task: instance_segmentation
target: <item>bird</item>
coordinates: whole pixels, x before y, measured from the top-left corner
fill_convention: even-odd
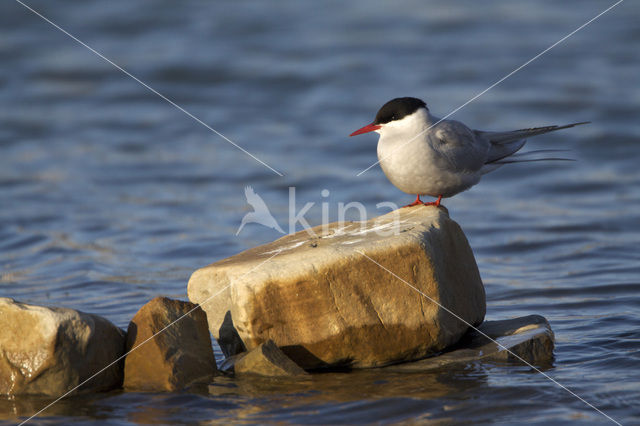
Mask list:
[[[242,219],[241,224],[236,233],[236,237],[247,223],[257,223],[275,230],[285,235],[285,233],[272,215],[263,199],[255,192],[251,186],[246,186],[244,191],[247,202],[249,204],[253,207],[254,211],[246,214]]]
[[[370,132],[378,133],[377,155],[384,174],[401,191],[416,195],[416,200],[404,207],[419,205],[431,205],[440,206],[442,198],[451,197],[476,185],[483,175],[509,163],[548,160],[570,160],[563,158],[532,158],[544,153],[563,151],[546,149],[516,154],[526,143],[525,138],[589,123],[580,122],[559,126],[555,125],[500,132],[474,130],[459,121],[440,119],[432,115],[424,101],[414,97],[401,97],[390,100],[379,109],[373,122],[353,132],[350,137]],[[424,202],[419,198],[425,195],[436,197],[436,201]]]

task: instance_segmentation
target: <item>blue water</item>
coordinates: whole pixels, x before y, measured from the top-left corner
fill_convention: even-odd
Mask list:
[[[70,307],[102,315],[124,328],[139,307],[157,294],[186,299],[186,283],[193,270],[279,236],[275,231],[254,224],[235,235],[243,215],[248,212],[243,187],[251,184],[286,230],[290,186],[295,187],[298,211],[307,201],[316,203],[305,216],[311,225],[321,224],[323,201],[335,219],[339,202],[361,201],[371,217],[382,212],[375,205],[386,200],[401,205],[413,200],[389,184],[378,166],[356,177],[376,160],[376,136],[346,137],[349,133],[370,122],[380,105],[396,96],[422,97],[438,117],[447,114],[612,4],[604,1],[477,2],[359,1],[346,2],[58,1],[29,0],[28,4],[280,172],[281,178],[14,1],[4,0],[0,6],[0,295],[31,303]],[[467,234],[486,286],[488,320],[538,313],[549,319],[556,336],[555,361],[546,373],[622,424],[640,423],[640,118],[640,5],[627,0],[453,115],[476,129],[500,130],[589,120],[593,124],[531,139],[529,149],[568,148],[576,162],[507,166],[484,179],[477,187],[444,202]],[[64,399],[34,420],[44,423],[188,423],[213,421],[317,423],[399,422],[488,423],[609,423],[608,419],[529,367],[473,364],[456,369],[418,374],[388,373],[380,370],[317,375],[303,382],[215,379],[210,386],[184,393],[166,394],[116,392]],[[38,398],[0,399],[0,419],[10,424],[30,416],[49,402]]]

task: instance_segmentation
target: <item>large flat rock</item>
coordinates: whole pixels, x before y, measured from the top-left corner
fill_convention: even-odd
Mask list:
[[[303,231],[251,249],[198,270],[191,276],[188,286],[188,298],[206,311],[210,330],[227,356],[254,348],[270,339],[299,365],[306,369],[327,366],[373,367],[421,358],[455,343],[467,331],[468,325],[437,305],[442,304],[470,324],[481,324],[485,313],[485,293],[473,254],[461,229],[448,215],[445,209],[431,206],[419,206],[397,210],[366,222],[334,223],[312,229],[315,236]],[[377,262],[411,284],[415,290],[373,262]]]
[[[124,332],[103,317],[66,308],[52,308],[21,303],[9,298],[0,298],[0,394],[14,395],[25,394],[35,394],[59,397],[74,388],[123,355],[125,346]],[[121,386],[123,378],[123,362],[117,362],[73,392],[104,391]]]
[[[553,361],[554,335],[548,322],[545,318],[539,315],[531,315],[523,317],[504,320],[486,321],[475,330],[470,330],[454,348],[440,355],[409,363],[387,367],[388,370],[409,372],[416,371],[427,371],[480,361],[526,363],[538,366],[548,365]]]

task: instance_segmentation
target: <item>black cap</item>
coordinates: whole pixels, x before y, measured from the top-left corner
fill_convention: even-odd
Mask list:
[[[419,99],[411,97],[394,98],[383,105],[377,113],[373,124],[383,124],[402,119],[406,116],[411,114],[421,108],[426,108],[426,103]]]

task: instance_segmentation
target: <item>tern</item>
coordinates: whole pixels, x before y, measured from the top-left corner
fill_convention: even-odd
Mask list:
[[[581,122],[560,126],[548,126],[500,132],[473,130],[458,121],[440,119],[431,114],[424,101],[411,97],[394,98],[382,106],[377,113],[374,121],[351,134],[353,136],[374,131],[380,135],[377,147],[377,155],[382,169],[388,179],[401,191],[416,195],[416,201],[404,207],[419,205],[432,205],[439,206],[443,197],[450,197],[468,189],[478,183],[483,175],[494,170],[507,163],[548,160],[568,160],[563,158],[530,158],[534,155],[562,150],[539,150],[516,154],[527,143],[525,138],[589,123]],[[421,194],[436,197],[436,201],[423,203],[420,199]]]

